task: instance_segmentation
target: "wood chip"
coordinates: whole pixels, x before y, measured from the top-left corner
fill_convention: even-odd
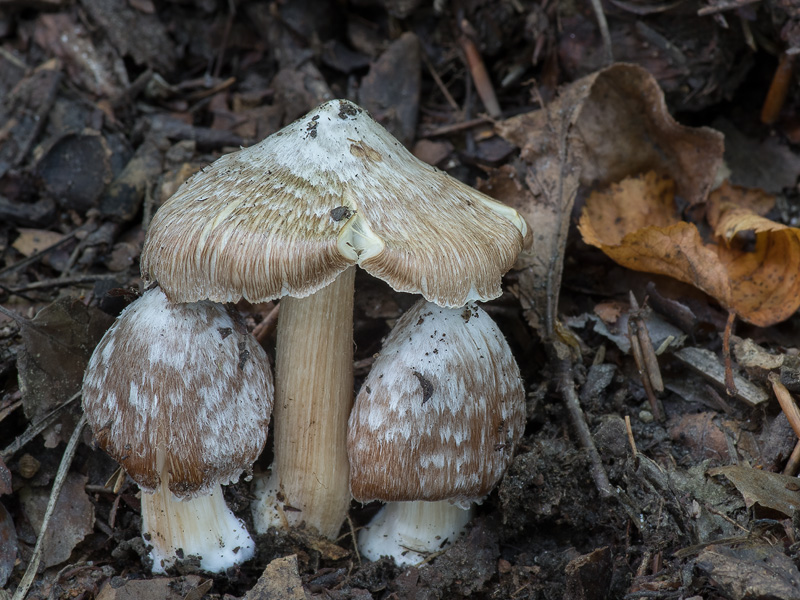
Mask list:
[[[725,384],[725,371],[723,363],[714,353],[708,350],[697,348],[684,348],[672,354],[691,369],[719,387],[724,388]],[[751,406],[757,406],[768,401],[769,397],[765,390],[738,375],[734,374],[734,380],[736,387],[735,397]]]

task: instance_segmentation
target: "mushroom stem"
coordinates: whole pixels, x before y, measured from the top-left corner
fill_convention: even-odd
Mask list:
[[[153,546],[150,555],[153,560],[153,573],[162,573],[179,558],[200,557],[200,565],[203,570],[211,572],[223,572],[230,566],[247,560],[253,556],[255,548],[243,522],[235,516],[225,503],[221,486],[217,483],[210,494],[184,500],[177,499],[166,486],[162,484],[152,493],[141,492],[142,534],[147,544]]]
[[[368,526],[360,532],[358,540],[359,552],[369,560],[377,560],[382,556],[392,557],[398,566],[417,564],[423,560],[430,554],[441,550],[451,545],[463,532],[473,513],[471,508],[465,509],[448,501],[403,501],[388,503],[377,513]]]
[[[332,284],[303,299],[284,297],[281,301],[277,337],[276,364],[276,396],[274,414],[274,460],[269,479],[258,483],[253,510],[255,529],[263,533],[271,526],[284,527],[303,524],[316,528],[321,535],[332,539],[338,534],[349,506],[350,494],[348,487],[349,469],[347,454],[347,423],[353,400],[353,301],[355,268],[347,268]]]

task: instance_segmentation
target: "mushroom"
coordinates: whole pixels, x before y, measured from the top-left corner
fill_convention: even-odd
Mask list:
[[[142,536],[152,547],[153,572],[162,572],[179,558],[199,556],[201,569],[218,573],[253,556],[255,546],[244,525],[225,504],[221,485],[237,481],[243,471],[248,471],[265,444],[273,397],[273,384],[266,353],[244,327],[236,313],[222,305],[207,301],[180,305],[170,304],[161,289],[151,289],[126,308],[98,344],[89,362],[83,381],[83,408],[98,445],[118,461],[141,488]]]
[[[348,449],[350,464],[350,487],[353,497],[362,503],[377,500],[389,502],[359,534],[358,544],[361,554],[372,560],[389,555],[399,565],[413,564],[454,541],[471,517],[470,505],[486,496],[499,480],[511,460],[525,425],[524,389],[517,364],[499,328],[484,311],[473,304],[457,309],[442,308],[421,300],[400,318],[387,339],[358,395],[349,420]]]
[[[269,480],[261,482],[253,516],[257,530],[305,523],[329,538],[337,535],[349,505],[346,425],[353,399],[352,356],[353,265],[358,265],[399,291],[418,293],[442,306],[460,306],[472,300],[486,300],[499,296],[501,278],[530,237],[524,220],[512,209],[480,193],[435,168],[419,161],[361,108],[343,99],[326,103],[252,147],[222,157],[189,180],[156,213],[147,234],[141,260],[144,280],[159,283],[173,303],[208,299],[219,302],[281,300],[276,352],[275,457]]]

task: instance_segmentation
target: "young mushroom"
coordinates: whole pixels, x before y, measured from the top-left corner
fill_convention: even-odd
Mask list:
[[[208,301],[179,305],[171,304],[160,289],[154,287],[126,308],[100,341],[89,362],[83,382],[83,408],[98,445],[118,461],[141,488],[142,536],[152,548],[153,572],[163,572],[179,558],[199,557],[202,570],[219,573],[252,557],[255,546],[244,525],[225,504],[221,485],[236,481],[244,470],[248,472],[265,444],[273,397],[273,387],[267,354],[243,326],[240,318],[225,306]]]
[[[261,499],[253,506],[256,529],[305,523],[329,538],[337,535],[349,505],[346,425],[352,402],[352,321],[355,264],[400,291],[418,293],[442,306],[458,306],[499,296],[501,278],[530,237],[524,220],[512,209],[472,189],[435,168],[419,161],[361,108],[343,99],[326,103],[252,147],[222,157],[187,182],[158,210],[147,233],[141,261],[144,280],[159,283],[173,302],[249,300],[259,302],[282,297],[276,353],[275,456],[270,479],[259,486]]]
[[[509,464],[525,425],[524,389],[519,370],[508,345],[498,327],[484,311],[473,304],[457,309],[442,308],[421,300],[402,317],[386,339],[382,349],[360,391],[349,420],[348,449],[351,469],[350,486],[354,499],[363,502],[378,500],[389,502],[359,534],[358,543],[362,555],[371,560],[390,555],[398,565],[413,564],[454,542],[471,517],[470,506],[491,492]]]

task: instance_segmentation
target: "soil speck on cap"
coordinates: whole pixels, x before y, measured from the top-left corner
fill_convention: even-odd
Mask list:
[[[338,206],[330,211],[330,215],[333,221],[338,222],[345,219],[347,219],[354,213],[346,206]]]
[[[344,119],[351,118],[357,116],[360,112],[358,108],[352,104],[347,102],[340,102],[340,109],[338,114],[339,118]]]
[[[417,371],[412,371],[412,373],[419,381],[423,394],[422,404],[425,404],[431,397],[433,393],[433,384],[423,375]]]
[[[243,370],[246,364],[250,357],[250,352],[246,348],[246,343],[243,341],[238,344],[239,354],[239,362],[238,366],[239,370]]]

